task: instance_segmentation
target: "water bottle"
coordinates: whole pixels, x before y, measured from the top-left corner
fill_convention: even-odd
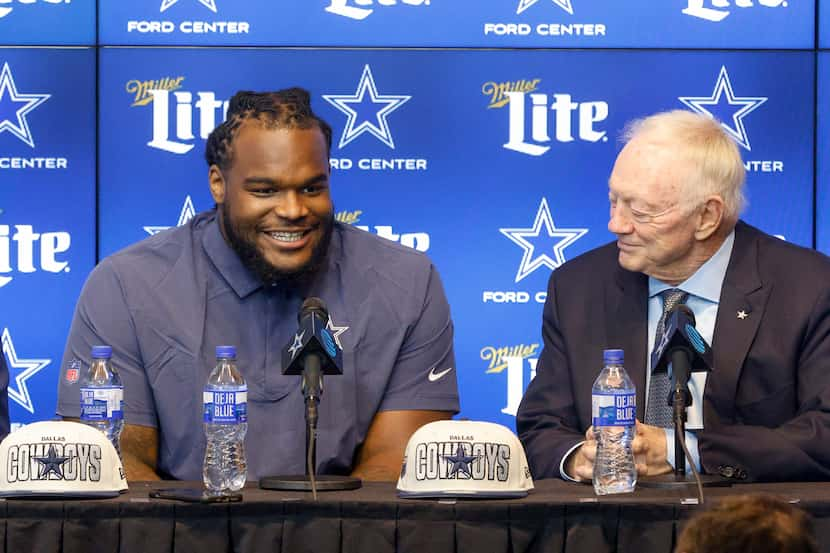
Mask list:
[[[603,352],[604,366],[593,385],[592,392],[592,421],[594,433],[597,443],[597,452],[594,466],[593,483],[596,495],[632,492],[636,486],[637,475],[632,446],[635,433],[636,407],[636,397],[635,388],[623,366],[623,349],[608,349]]]
[[[123,413],[123,387],[119,374],[111,362],[112,350],[110,346],[97,345],[92,347],[91,353],[92,361],[88,371],[83,375],[80,386],[80,417],[82,422],[103,432],[115,448],[117,453],[121,457],[120,436],[124,426]]]
[[[203,467],[203,483],[209,495],[225,495],[239,490],[244,486],[247,476],[247,464],[244,446],[244,440],[247,429],[247,385],[236,365],[236,348],[232,346],[216,346],[216,364],[209,376],[203,394],[204,416],[204,428],[207,442]]]

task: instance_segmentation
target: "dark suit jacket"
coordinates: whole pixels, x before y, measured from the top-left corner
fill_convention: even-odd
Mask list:
[[[812,250],[800,248],[739,222],[735,230],[735,241],[721,293],[713,340],[714,368],[708,376],[704,392],[703,430],[697,431],[701,463],[705,472],[754,481],[830,479],[830,258]],[[517,415],[517,426],[535,478],[558,477],[561,457],[580,440],[591,423],[591,387],[602,365],[602,351],[606,348],[624,348],[626,369],[637,387],[637,419],[643,420],[647,339],[647,276],[620,268],[616,243],[611,243],[571,260],[552,273],[543,315],[543,349],[537,367],[537,375],[528,388]],[[749,315],[743,320],[736,316],[741,309]]]
[[[9,375],[4,354],[0,348],[0,440],[9,433],[10,425],[8,407],[8,395],[7,390],[9,379]]]

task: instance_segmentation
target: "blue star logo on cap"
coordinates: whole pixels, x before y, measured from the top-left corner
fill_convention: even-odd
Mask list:
[[[67,461],[70,458],[66,456],[58,456],[55,448],[53,444],[50,444],[47,457],[31,457],[36,461],[41,463],[39,474],[39,479],[47,479],[49,475],[53,473],[60,479],[64,479],[62,468],[63,463]]]
[[[500,228],[500,232],[524,250],[523,256],[515,280],[516,284],[541,266],[546,266],[552,270],[557,268],[565,262],[564,249],[588,232],[588,228],[557,228],[552,217],[547,201],[543,198],[538,209],[533,225],[529,228]]]
[[[767,101],[769,97],[735,96],[726,67],[722,66],[714,88],[710,96],[692,97],[686,96],[677,98],[684,104],[697,113],[708,115],[721,122],[723,128],[739,145],[751,152],[750,142],[744,124],[744,118]],[[727,124],[731,121],[732,125]]]
[[[217,8],[214,0],[198,0],[200,4],[201,4],[211,10],[212,12],[217,13]],[[163,0],[160,8],[160,12],[163,12],[175,4],[179,2],[179,0]]]
[[[36,147],[33,138],[27,119],[29,113],[52,96],[48,94],[19,94],[9,66],[6,62],[0,74],[0,133],[8,131],[31,147]]]
[[[50,359],[19,358],[10,334],[7,328],[4,328],[0,341],[2,342],[2,351],[6,356],[10,373],[10,385],[8,389],[8,397],[30,412],[34,414],[34,407],[30,393],[27,384],[28,379],[35,375],[51,363]],[[18,374],[11,373],[12,370],[21,370]]]
[[[480,456],[476,455],[466,455],[464,448],[462,443],[458,443],[455,455],[443,455],[444,459],[451,464],[448,474],[448,477],[458,477],[459,472],[466,475],[468,478],[472,478],[471,470],[470,466],[473,461],[477,460]]]
[[[554,4],[555,4],[573,16],[573,10],[571,0],[552,0]],[[516,13],[517,15],[521,13],[536,3],[540,0],[520,0]]]
[[[324,99],[347,116],[347,122],[339,143],[338,147],[342,148],[367,131],[393,150],[395,147],[387,119],[389,115],[412,98],[408,95],[379,94],[369,65],[366,64],[354,95],[323,95]]]

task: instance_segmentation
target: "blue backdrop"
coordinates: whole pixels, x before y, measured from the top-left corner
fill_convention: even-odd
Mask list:
[[[128,2],[100,2],[99,32],[101,44],[160,45],[258,45],[331,47],[336,46],[519,47],[754,48],[813,48],[815,31],[815,1],[776,0],[626,0],[388,0],[324,0],[284,2],[269,0],[145,0]]]
[[[223,118],[227,100],[237,89],[309,88],[316,111],[333,125],[332,186],[338,219],[428,253],[441,271],[456,323],[456,350],[463,416],[513,425],[513,415],[540,353],[541,310],[548,276],[562,263],[613,238],[607,230],[607,181],[624,124],[633,118],[666,109],[689,109],[717,116],[740,145],[748,170],[748,221],[787,240],[830,253],[830,197],[826,162],[828,93],[826,54],[815,49],[816,27],[825,27],[826,10],[813,3],[772,0],[673,0],[668,2],[595,0],[324,0],[275,3],[269,0],[145,0],[98,3],[96,40],[95,3],[90,0],[0,0],[0,44],[44,44],[46,49],[0,48],[0,291],[5,317],[0,322],[3,349],[11,368],[11,415],[16,424],[52,417],[60,359],[75,300],[95,261],[211,207],[203,155],[205,137]],[[465,47],[420,49],[348,49],[357,46]],[[70,44],[92,48],[61,49]]]

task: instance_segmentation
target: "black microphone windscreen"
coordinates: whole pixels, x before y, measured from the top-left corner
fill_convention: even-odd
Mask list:
[[[678,303],[670,310],[669,315],[673,312],[681,311],[690,321],[692,326],[696,326],[696,322],[694,314],[690,308],[686,304]]]
[[[298,322],[302,320],[305,317],[316,312],[324,321],[328,321],[329,316],[325,302],[321,299],[316,297],[310,297],[305,299],[298,315]]]

